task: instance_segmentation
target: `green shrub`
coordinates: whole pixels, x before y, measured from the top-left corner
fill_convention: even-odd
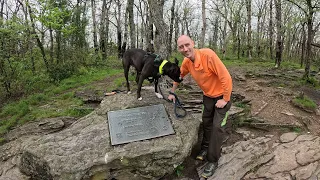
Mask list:
[[[0,117],[11,116],[18,116],[20,117],[28,113],[29,111],[29,105],[27,101],[23,100],[17,103],[13,103],[8,105],[4,107],[3,108],[1,114],[0,112]]]
[[[182,165],[178,165],[175,169],[176,175],[179,177],[183,175],[184,166]]]
[[[241,102],[235,102],[235,106],[238,107],[242,108],[246,108],[247,105]]]
[[[307,84],[310,84],[314,87],[319,87],[320,85],[319,81],[315,78],[313,77],[309,77],[309,78],[305,80]]]
[[[54,66],[50,68],[49,72],[49,76],[53,83],[54,82],[59,82],[64,79],[68,78],[74,74],[76,70],[76,69],[75,65],[71,64],[60,64],[55,66]]]
[[[317,106],[315,102],[306,96],[302,95],[304,96],[299,96],[293,99],[293,102],[294,104],[299,106],[302,107],[313,110],[317,108]]]
[[[61,97],[61,99],[65,100],[70,99],[74,97],[74,92],[69,92],[64,94],[63,94],[59,97]]]
[[[92,112],[93,110],[94,109],[82,108],[74,108],[70,109],[67,109],[66,114],[70,116],[77,117],[82,117]]]
[[[49,97],[42,93],[38,93],[40,94],[31,95],[28,99],[29,104],[32,105],[38,105],[45,102],[49,99]]]

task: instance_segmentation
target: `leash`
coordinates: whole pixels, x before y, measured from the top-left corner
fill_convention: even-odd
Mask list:
[[[175,100],[174,111],[177,118],[182,118],[186,116],[187,112],[185,108],[184,108],[180,102],[179,98],[178,97],[174,92],[173,94],[170,90],[169,93],[170,94],[174,96],[175,96],[176,102]],[[159,81],[158,86],[160,93],[167,102],[173,102],[168,99],[164,97],[166,96],[163,95],[160,85],[160,82]],[[181,114],[177,113],[177,109],[180,109],[184,112]]]
[[[169,91],[169,94],[174,95],[176,100],[175,99],[174,111],[177,118],[182,118],[186,116],[187,112],[186,110],[182,105],[179,100],[178,96],[176,94]],[[156,56],[154,60],[154,63],[158,63],[160,62],[162,63],[160,64],[159,69],[159,74],[161,77],[162,73],[162,68],[165,64],[165,63],[169,61],[165,60],[164,60],[161,62],[161,57],[160,55],[152,53],[147,53],[145,56],[145,57],[149,55],[154,55]],[[161,84],[159,82],[158,85],[161,94],[164,98],[164,96],[161,89],[159,85]],[[177,113],[177,109],[180,109],[184,112],[181,114]],[[172,101],[169,101],[166,97],[165,99],[166,101],[170,102]]]
[[[169,93],[170,94],[175,96],[175,100],[174,111],[177,118],[181,118],[185,117],[187,112],[186,110],[182,105],[179,100],[178,96],[174,93],[173,94],[170,90]],[[177,108],[181,108],[179,109],[183,110],[183,114],[178,114],[177,112]]]

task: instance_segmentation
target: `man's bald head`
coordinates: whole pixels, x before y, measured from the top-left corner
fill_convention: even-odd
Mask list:
[[[178,38],[177,43],[179,52],[184,56],[192,60],[193,61],[195,56],[194,53],[194,43],[189,36],[185,35],[182,35]]]
[[[178,39],[177,41],[179,45],[179,41],[188,41],[192,42],[191,38],[189,36],[185,35],[181,35]]]

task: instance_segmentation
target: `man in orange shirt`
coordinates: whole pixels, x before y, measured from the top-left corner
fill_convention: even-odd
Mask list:
[[[198,49],[194,49],[194,43],[191,38],[185,35],[181,35],[177,41],[179,52],[185,57],[180,68],[181,72],[181,77],[185,77],[189,72],[203,92],[203,112],[202,116],[203,126],[203,136],[200,153],[197,157],[198,160],[203,160],[207,157],[208,162],[204,169],[202,176],[205,178],[212,176],[218,165],[218,161],[221,155],[221,147],[226,134],[226,122],[228,114],[227,111],[231,108],[231,103],[230,99],[232,90],[232,79],[228,71],[225,66],[216,54],[215,52],[208,48]],[[179,84],[175,82],[171,91],[174,92]],[[167,99],[175,101],[175,97],[170,94]]]

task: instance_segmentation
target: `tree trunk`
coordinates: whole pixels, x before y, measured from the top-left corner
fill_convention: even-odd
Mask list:
[[[137,23],[135,29],[136,27],[136,36],[135,47],[142,49],[141,48],[139,42],[139,31],[140,33],[139,28],[139,23],[138,23]],[[139,22],[139,18],[138,12],[137,10],[137,15],[135,19],[137,20],[135,21]]]
[[[281,6],[281,0],[275,0],[276,12],[277,35],[276,50],[276,57],[275,66],[276,68],[280,67],[280,66],[282,59],[282,27]]]
[[[174,43],[174,48],[176,51],[177,47],[177,41],[179,34],[179,23],[180,19],[179,19],[177,11],[175,13],[175,28]]]
[[[62,59],[61,54],[61,44],[62,40],[61,36],[61,32],[60,30],[56,30],[56,41],[57,45],[56,54],[56,59],[57,57],[56,64],[62,63],[61,62]]]
[[[202,21],[203,25],[201,31],[201,36],[199,48],[203,48],[204,46],[205,37],[206,31],[206,25],[207,27],[206,22],[206,14],[205,10],[206,12],[205,3],[206,3],[205,0],[202,0]]]
[[[261,57],[261,46],[260,42],[261,38],[261,29],[263,29],[262,27],[264,23],[264,22],[265,21],[261,22],[263,17],[265,17],[264,12],[264,11],[266,8],[266,2],[262,2],[265,3],[259,7],[258,8],[258,15],[257,19],[258,17],[257,30],[257,42],[256,49],[258,57]]]
[[[270,4],[269,19],[269,44],[270,58],[273,59],[273,0],[270,0]]]
[[[6,96],[11,96],[10,80],[9,82],[7,72],[5,65],[4,59],[7,57],[5,57],[6,52],[5,47],[5,40],[3,36],[0,36],[0,75],[1,79],[3,76],[3,82],[2,86],[5,88]],[[4,1],[1,2],[0,13],[0,17],[1,21],[0,22],[0,28],[2,28],[3,23],[4,7]]]
[[[247,33],[248,33],[247,41],[247,45],[248,51],[247,50],[248,59],[251,60],[252,58],[252,51],[251,36],[252,36],[251,33],[252,35],[251,24],[251,16],[252,18],[251,11],[251,0],[246,0],[247,17],[248,19],[247,18],[248,29]]]
[[[117,21],[117,39],[118,53],[118,57],[120,60],[121,56],[121,49],[122,39],[121,24],[121,5],[120,0],[117,0],[118,13],[117,16],[118,14]]]
[[[146,36],[146,25],[144,17],[145,17],[144,13],[147,12],[148,12],[145,6],[145,9],[143,9],[143,5],[141,4],[144,3],[140,0],[139,1],[139,8],[137,12],[137,16],[140,16],[141,20],[141,26],[140,31],[139,31],[141,36],[140,37],[141,41],[140,46],[141,49],[146,49],[147,45],[146,40],[147,39]],[[140,13],[140,14],[138,13],[139,11]]]
[[[218,38],[219,24],[219,17],[216,17],[214,25],[213,38],[213,50],[214,48],[216,52],[218,50],[217,48]]]
[[[25,24],[27,33],[27,38],[25,44],[26,42],[26,52],[30,50],[30,57],[31,69],[34,76],[35,74],[35,70],[36,72],[35,65],[35,64],[33,52],[33,44],[30,39],[33,37],[31,37],[31,33],[28,17],[28,9],[25,1],[23,2],[21,2],[21,4],[23,7],[24,16],[25,20]],[[3,12],[1,11],[0,11],[1,14]],[[1,17],[0,19],[4,18],[0,16]],[[0,26],[1,28],[1,23]],[[1,39],[0,41],[1,43]]]
[[[128,0],[127,10],[129,15],[129,26],[130,28],[129,33],[130,31],[130,36],[131,48],[135,48],[136,47],[135,44],[136,36],[135,38],[136,33],[135,30],[134,17],[133,10],[134,4],[134,0]]]
[[[290,0],[286,0],[292,3],[302,10],[305,14],[307,22],[307,34],[306,47],[306,51],[305,72],[303,78],[308,79],[309,79],[311,60],[312,57],[311,46],[313,39],[315,30],[320,26],[320,22],[316,27],[314,31],[313,28],[313,21],[314,17],[313,16],[316,11],[318,7],[316,5],[312,5],[312,0],[306,0],[307,9],[305,9],[299,5],[299,4],[294,1]]]
[[[306,52],[305,54],[306,44],[306,36],[305,27],[305,23],[303,23],[302,28],[302,35],[301,50],[301,56],[300,63],[300,67],[302,67],[305,62],[305,56]]]
[[[49,64],[46,58],[45,52],[42,42],[41,42],[39,37],[37,33],[36,32],[35,24],[34,21],[32,11],[28,0],[26,0],[29,13],[29,17],[31,22],[32,29],[32,33],[35,37],[37,42],[38,47],[40,48],[40,52],[41,52],[44,63],[47,69],[47,72],[49,72]]]
[[[306,15],[307,17],[307,34],[306,51],[306,58],[305,71],[304,78],[309,79],[310,71],[311,60],[312,58],[311,46],[313,39],[313,34],[314,34],[312,29],[313,27],[313,17],[315,9],[312,8],[316,8],[311,5],[311,0],[306,0],[308,8],[308,11]]]
[[[154,24],[158,33],[158,34],[155,39],[154,48],[155,46],[155,51],[161,55],[162,57],[167,59],[169,56],[168,50],[167,47],[168,46],[167,37],[169,33],[168,32],[168,27],[166,23],[164,22],[163,17],[163,12],[164,0],[148,0],[149,5],[151,13],[151,17]]]
[[[173,0],[171,8],[171,12],[170,27],[168,39],[169,44],[168,45],[168,53],[171,54],[172,52],[172,37],[173,31],[175,12],[175,0]],[[176,39],[175,40],[176,42]]]
[[[99,49],[97,39],[97,27],[96,16],[95,18],[96,14],[96,9],[95,0],[91,0],[92,17],[93,25],[93,37],[94,45],[95,53],[97,54]]]
[[[227,23],[228,19],[226,18],[225,17],[223,31],[222,33],[223,43],[222,51],[223,55],[223,59],[227,58],[226,57],[227,45]],[[225,16],[228,17],[228,13],[226,1],[224,1],[224,4]]]
[[[107,57],[106,46],[106,21],[107,11],[107,7],[106,0],[103,0],[102,3],[101,12],[100,25],[100,29],[99,33],[100,35],[100,41],[99,39],[100,44],[100,48],[102,56],[102,60],[105,62]]]
[[[54,61],[54,42],[53,31],[51,27],[49,27],[49,31],[50,41],[50,63],[52,64]]]
[[[123,57],[123,55],[127,48],[128,34],[128,12],[129,14],[128,10],[128,8],[125,12],[125,17],[124,22],[125,20],[124,25],[124,33],[122,45],[121,50],[121,57]]]
[[[241,47],[241,37],[240,39],[241,33],[241,29],[239,26],[238,30],[237,43],[238,43],[237,46],[238,50],[237,51],[237,58],[240,59]]]
[[[152,20],[150,16],[151,16],[151,9],[149,8],[147,12],[149,12],[146,18],[147,30],[147,51],[150,52],[154,53],[155,52],[154,47],[154,36],[153,25]]]

